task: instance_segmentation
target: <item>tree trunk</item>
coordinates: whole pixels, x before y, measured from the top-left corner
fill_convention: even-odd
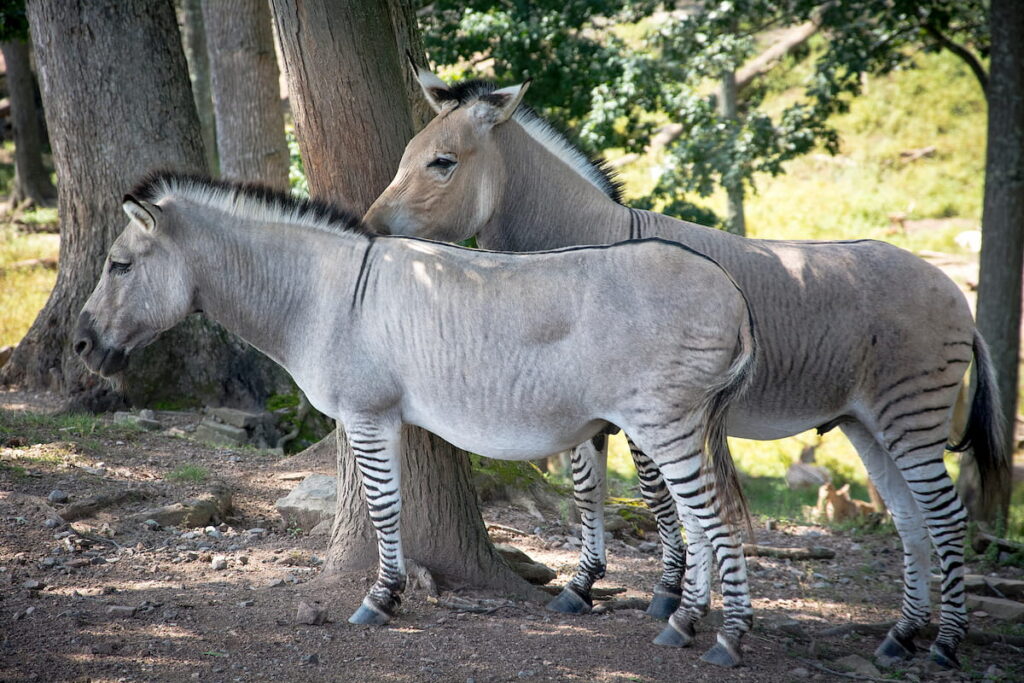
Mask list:
[[[726,231],[741,236],[745,236],[745,218],[743,201],[744,197],[743,179],[738,173],[734,177],[726,176],[723,181],[727,194]],[[730,70],[723,73],[721,86],[720,111],[723,117],[738,125],[738,94],[736,76],[735,72]]]
[[[162,168],[201,172],[205,167],[197,118],[189,90],[186,67],[170,0],[96,0],[85,4],[68,0],[32,0],[27,5],[59,187],[59,213],[61,220],[60,270],[49,300],[3,370],[0,382],[61,391],[73,408],[102,409],[124,403],[181,402],[183,398],[213,403],[255,404],[263,400],[273,380],[269,361],[222,329],[194,316],[164,335],[149,348],[136,354],[116,386],[88,372],[69,347],[79,311],[99,276],[109,246],[127,223],[121,207],[122,197],[145,173]]]
[[[204,150],[209,172],[216,174],[218,167],[218,158],[215,117],[211,91],[211,77],[207,46],[207,38],[202,7],[202,0],[177,0],[182,42],[189,70],[193,99],[199,118]]]
[[[1006,420],[1005,446],[1008,453],[1013,453],[1017,401],[1018,365],[1020,337],[1022,269],[1024,257],[1024,68],[1024,4],[1014,0],[993,0],[990,9],[991,52],[988,91],[988,127],[977,318],[978,326],[990,347],[1001,397],[1000,409]],[[969,512],[974,520],[998,524],[1007,518],[1011,486],[1008,480],[1003,490],[980,495],[964,492],[964,499],[970,502]],[[978,483],[973,459],[964,457],[961,481]]]
[[[10,203],[12,209],[28,200],[36,206],[52,205],[56,197],[56,191],[42,160],[43,138],[40,128],[36,104],[36,88],[30,62],[30,53],[28,43],[20,40],[0,43],[6,66],[7,86],[9,94],[13,137],[15,145],[15,178]]]
[[[280,96],[279,75],[267,0],[203,0],[203,16],[206,29],[221,176],[229,179],[256,181],[281,189],[288,189],[289,157],[285,135],[283,109]]]
[[[287,0],[271,0],[297,131],[312,195],[363,212],[391,180],[414,126],[402,74],[404,58],[395,46],[396,29],[390,17],[386,1],[309,0],[297,4]],[[510,569],[490,544],[470,481],[468,457],[443,440],[416,427],[403,429],[402,534],[406,554],[430,569],[444,584],[480,587],[523,596],[534,596],[536,591]],[[345,439],[339,435],[337,512],[327,559],[327,574],[376,566],[376,547],[354,458]]]

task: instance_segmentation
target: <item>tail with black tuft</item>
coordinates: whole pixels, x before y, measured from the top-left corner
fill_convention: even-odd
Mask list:
[[[962,437],[957,443],[948,445],[946,449],[956,452],[971,450],[980,475],[982,495],[986,496],[993,492],[1003,490],[1011,471],[1010,455],[1007,451],[1005,435],[1007,426],[1000,409],[999,393],[993,365],[987,345],[979,332],[975,329],[973,344],[975,367],[976,385],[966,428]]]

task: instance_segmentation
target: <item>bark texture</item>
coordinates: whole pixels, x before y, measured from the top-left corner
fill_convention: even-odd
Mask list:
[[[27,42],[18,40],[0,43],[6,66],[6,76],[11,112],[11,117],[15,147],[15,180],[10,202],[12,209],[27,201],[38,206],[52,205],[56,198],[56,192],[42,158],[44,142],[37,111],[35,78],[31,68],[29,47]]]
[[[1014,0],[992,0],[990,14],[991,52],[988,88],[988,123],[977,320],[979,328],[990,347],[1001,397],[1001,411],[1006,419],[1006,453],[1013,453],[1017,405],[1018,363],[1020,340],[1022,270],[1024,263],[1024,66],[1024,4]],[[970,502],[969,512],[974,520],[996,523],[1007,518],[1011,486],[1008,480],[1003,490],[979,495],[965,492],[964,499]],[[972,459],[965,457],[960,486],[977,486],[977,476]]]
[[[271,0],[284,62],[291,106],[310,191],[313,196],[332,199],[361,215],[391,180],[414,129],[403,78],[403,61],[399,59],[387,3],[380,0],[362,2],[333,0],[293,1]]]
[[[272,7],[284,62],[299,143],[313,197],[335,201],[362,213],[390,181],[414,126],[402,70],[405,59],[395,45],[396,28],[390,17],[388,1],[352,2],[341,0],[273,0]],[[468,456],[426,431],[408,426],[403,431],[402,527],[405,553],[431,570],[443,585],[475,586],[522,596],[535,596],[535,590],[511,570],[490,544],[470,481]],[[327,559],[327,574],[376,566],[376,544],[351,450],[339,430],[337,512]]]
[[[181,30],[182,43],[189,68],[189,74],[192,87],[193,98],[199,118],[204,150],[207,161],[207,166],[211,173],[216,173],[219,167],[217,151],[216,126],[211,87],[211,76],[207,45],[207,38],[202,7],[202,0],[178,0],[178,13]]]
[[[143,175],[161,167],[194,172],[206,169],[192,97],[171,0],[99,0],[83,3],[67,0],[34,0],[27,5],[58,181],[62,239],[58,280],[47,303],[0,376],[2,383],[62,391],[72,407],[102,409],[125,403],[180,402],[187,398],[209,403],[251,405],[262,401],[275,377],[269,361],[226,331],[194,316],[133,357],[123,377],[113,385],[87,371],[70,349],[70,339],[81,307],[98,279],[108,248],[127,223],[121,208],[122,198]]]
[[[284,128],[284,118],[268,0],[203,0],[203,15],[206,32],[214,109],[216,120],[217,149],[221,176],[228,179],[254,181],[287,190],[289,160]]]

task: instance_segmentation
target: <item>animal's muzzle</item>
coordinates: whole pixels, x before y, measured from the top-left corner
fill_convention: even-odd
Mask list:
[[[101,343],[96,333],[93,318],[90,313],[83,311],[79,317],[73,340],[73,350],[82,360],[88,369],[103,376],[108,377],[121,371],[127,365],[128,355],[125,350],[106,347]]]

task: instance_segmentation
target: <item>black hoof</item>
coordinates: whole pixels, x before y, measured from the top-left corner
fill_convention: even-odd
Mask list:
[[[687,647],[692,643],[695,636],[695,630],[693,624],[689,622],[681,628],[677,628],[675,620],[670,619],[668,624],[664,628],[660,634],[653,640],[654,644],[671,647]]]
[[[914,644],[912,639],[899,639],[890,633],[878,647],[874,654],[876,663],[881,667],[886,668],[891,667],[906,660],[913,658],[917,648]]]
[[[681,592],[674,593],[660,586],[655,588],[654,594],[646,612],[650,616],[663,621],[668,619],[679,607],[681,603]]]
[[[563,591],[546,605],[547,610],[568,614],[586,614],[590,612],[592,608],[592,603],[588,597],[580,596],[573,588],[566,587]]]
[[[378,607],[374,605],[368,600],[364,599],[363,603],[348,620],[351,624],[382,625],[388,623],[391,617]]]
[[[739,650],[738,645],[734,645],[720,635],[715,645],[701,656],[702,661],[718,666],[730,668],[742,665],[742,658]]]
[[[939,643],[933,643],[930,649],[930,660],[944,669],[959,670],[961,666],[957,658],[953,649]]]

